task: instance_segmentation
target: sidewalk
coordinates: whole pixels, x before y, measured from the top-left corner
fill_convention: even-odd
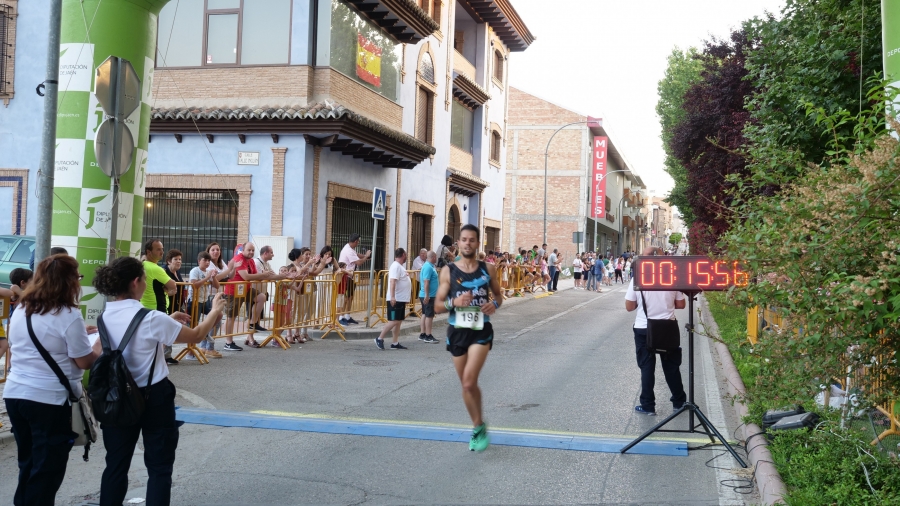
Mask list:
[[[361,324],[345,326],[343,331],[345,339],[352,340],[374,339],[378,337],[385,323],[377,323],[371,328],[366,328],[363,318],[357,318]],[[401,325],[400,336],[418,335],[420,329],[420,319],[416,317],[408,317]],[[517,305],[523,302],[551,296],[553,295],[544,291],[540,291],[536,294],[525,293],[522,297],[511,297],[503,302],[503,306]],[[574,288],[574,279],[560,279],[558,285],[559,292]],[[309,333],[312,338],[321,338],[328,330],[310,329]],[[447,320],[448,314],[443,313],[435,316],[433,323],[434,326]],[[333,330],[326,338],[332,338],[341,339]]]

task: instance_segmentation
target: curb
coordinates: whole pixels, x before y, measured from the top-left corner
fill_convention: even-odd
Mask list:
[[[773,459],[768,448],[768,440],[764,437],[760,437],[764,432],[756,423],[745,423],[742,430],[742,437],[746,445],[750,444],[749,438],[757,438],[748,453],[749,460],[755,468],[754,474],[762,502],[767,505],[784,504],[783,496],[786,495],[786,488],[780,475],[773,463]],[[740,399],[746,395],[746,390],[742,379],[734,364],[730,351],[725,344],[715,340],[714,345],[720,359],[726,378],[728,393],[734,400],[733,404],[737,417],[742,421],[748,412],[746,405]],[[718,335],[718,327],[710,312],[706,299],[702,297],[702,317],[703,325]]]
[[[3,432],[0,432],[0,447],[4,446],[8,444],[12,441],[14,441],[14,436],[12,432],[13,431],[7,431]]]
[[[365,328],[362,321],[359,326],[345,327],[344,336],[346,340],[370,340],[379,337],[382,328],[380,323],[377,328]],[[413,335],[417,335],[420,329],[418,317],[411,319],[408,317],[401,326],[400,335],[401,337]],[[503,305],[517,305],[526,302],[552,295],[542,293],[535,296],[510,298],[505,301]],[[309,329],[310,338],[319,340],[326,331],[315,329]],[[447,317],[446,312],[435,316],[433,326],[441,322],[446,321]],[[573,285],[572,286],[560,287],[556,292],[561,292],[573,289]],[[333,337],[339,340],[341,336],[332,331],[327,338],[330,339]]]

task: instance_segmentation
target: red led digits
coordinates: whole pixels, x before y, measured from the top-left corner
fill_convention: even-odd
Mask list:
[[[635,288],[653,291],[682,291],[686,292],[717,291],[726,290],[733,286],[743,287],[749,285],[749,274],[741,270],[739,262],[717,261],[705,256],[667,256],[662,258],[658,257],[638,258],[636,268],[638,275],[634,282]]]
[[[734,284],[739,287],[746,287],[749,283],[749,275],[739,269],[737,260],[733,264],[733,274]]]
[[[705,288],[710,286],[712,282],[711,275],[707,272],[702,272],[701,269],[704,266],[709,266],[710,262],[708,261],[700,261],[696,263],[696,269],[698,277],[705,276],[705,281],[698,282],[697,286]]]
[[[673,286],[676,278],[674,272],[675,274],[675,265],[670,261],[660,263],[659,268],[660,285],[669,287]],[[665,276],[668,272],[668,282]]]
[[[655,275],[656,267],[654,263],[648,262],[641,262],[641,286],[651,286],[655,284]],[[650,277],[648,281],[647,274],[648,266],[650,271]]]
[[[730,275],[727,271],[722,273],[720,270],[720,266],[725,266],[725,262],[720,261],[715,263],[714,271],[717,276],[724,276],[724,282],[720,279],[716,281],[717,286],[724,287],[729,286],[730,282]]]

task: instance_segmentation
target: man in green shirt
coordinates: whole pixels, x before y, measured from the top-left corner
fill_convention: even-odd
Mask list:
[[[147,309],[160,311],[166,314],[169,297],[176,294],[176,284],[157,263],[164,257],[164,245],[159,239],[153,239],[144,244],[144,258],[143,265],[146,278],[146,288],[140,303]],[[165,346],[165,359],[167,363],[173,365],[179,362],[172,357],[172,346]]]

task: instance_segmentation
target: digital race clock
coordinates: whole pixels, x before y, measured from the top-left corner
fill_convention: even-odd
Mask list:
[[[640,256],[634,268],[634,286],[635,290],[654,291],[679,291],[688,292],[711,291],[724,291],[733,286],[743,287],[749,284],[749,275],[740,269],[738,262],[715,261],[705,256]]]

